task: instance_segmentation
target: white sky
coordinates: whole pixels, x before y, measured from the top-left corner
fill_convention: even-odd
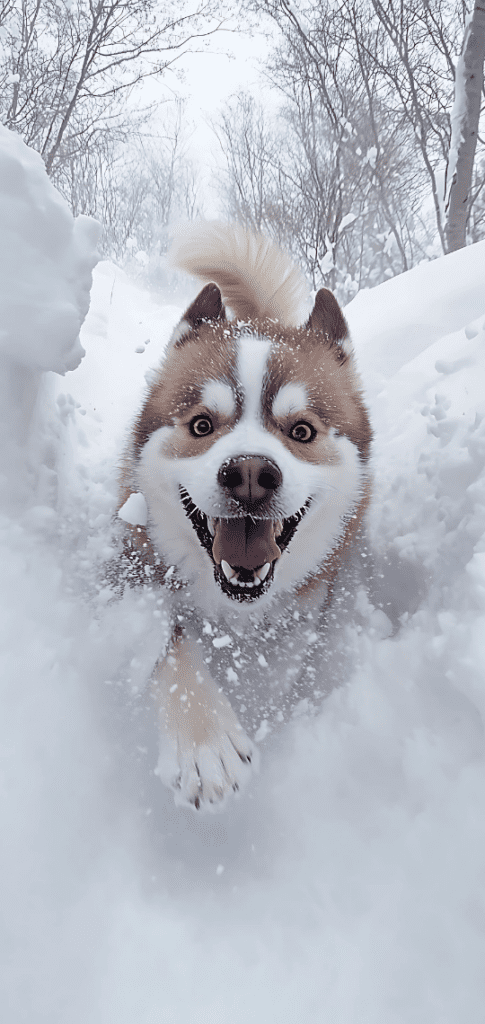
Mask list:
[[[219,38],[214,37],[212,51],[207,53],[194,53],[186,57],[183,63],[185,78],[184,93],[190,95],[190,115],[197,121],[202,121],[208,112],[214,112],[229,95],[242,88],[259,89],[269,89],[264,85],[260,72],[262,62],[268,53],[268,43],[262,34],[247,35],[222,33]],[[222,53],[223,48],[228,53]]]
[[[188,54],[178,66],[179,70],[183,70],[183,81],[168,76],[158,85],[152,82],[149,87],[149,93],[167,95],[167,85],[186,100],[187,134],[189,138],[189,151],[191,158],[199,164],[203,183],[205,214],[213,216],[219,212],[212,171],[214,165],[221,162],[220,147],[214,134],[207,122],[216,116],[218,110],[229,96],[242,89],[249,89],[260,98],[265,95],[270,96],[271,91],[261,72],[262,64],[268,53],[269,45],[265,37],[256,31],[253,35],[222,32],[211,40],[209,51]]]

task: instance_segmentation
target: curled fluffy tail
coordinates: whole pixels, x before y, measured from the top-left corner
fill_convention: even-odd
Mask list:
[[[169,255],[170,263],[207,282],[214,282],[220,288],[224,302],[231,308],[237,319],[247,320],[267,317],[279,320],[285,327],[301,323],[309,293],[308,285],[303,274],[293,263],[289,254],[279,249],[275,243],[261,234],[249,232],[238,224],[226,224],[222,222],[197,221],[186,225],[176,232]]]

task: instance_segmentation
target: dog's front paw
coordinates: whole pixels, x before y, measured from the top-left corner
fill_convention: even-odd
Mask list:
[[[248,780],[258,752],[241,728],[240,732],[230,734],[221,732],[210,745],[202,745],[190,751],[180,752],[181,770],[175,780],[175,799],[178,804],[191,804],[197,809],[215,810],[222,806],[230,795],[241,790]]]
[[[208,742],[190,747],[181,745],[179,736],[177,753],[178,771],[169,780],[165,758],[161,755],[157,771],[164,782],[169,784],[174,791],[175,801],[178,805],[188,805],[198,810],[216,811],[223,808],[231,795],[240,792],[246,784],[253,770],[257,767],[258,751],[240,726],[229,732],[221,731],[210,737]]]
[[[228,797],[242,789],[255,766],[257,751],[240,724],[228,698],[212,678],[203,659],[201,649],[194,638],[183,632],[181,637],[177,636],[171,649],[163,662],[157,664],[153,673],[154,693],[159,703],[159,719],[161,738],[160,757],[156,772],[164,783],[174,789],[176,803],[213,811],[224,805]]]

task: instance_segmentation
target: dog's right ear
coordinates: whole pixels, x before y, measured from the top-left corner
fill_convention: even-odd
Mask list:
[[[226,318],[225,311],[220,290],[216,284],[210,283],[204,287],[187,310],[172,334],[171,343],[174,347],[180,347],[184,344],[192,330],[196,329],[204,322],[224,321]]]

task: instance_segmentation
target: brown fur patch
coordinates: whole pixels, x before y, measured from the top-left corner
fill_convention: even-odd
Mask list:
[[[140,414],[135,423],[133,439],[133,453],[137,456],[153,432],[164,426],[172,426],[175,420],[188,422],[205,408],[201,401],[204,384],[212,380],[225,382],[231,386],[240,410],[241,398],[236,377],[236,353],[233,325],[218,323],[202,323],[197,331],[192,331],[181,345],[170,349],[158,372],[156,381],[152,384]],[[214,434],[200,441],[214,441]]]
[[[302,444],[291,440],[271,413],[273,401],[281,387],[288,383],[302,384],[308,393],[308,419],[312,423],[312,412],[324,428],[333,427],[338,433],[347,436],[358,449],[362,462],[368,459],[372,434],[360,387],[352,363],[335,343],[307,328],[291,329],[284,331],[270,321],[265,324],[265,334],[272,342],[272,348],[268,362],[264,403],[267,413],[269,429],[279,430],[281,439],[297,457],[316,463],[321,462],[325,452],[319,449],[318,441]]]
[[[121,552],[108,563],[105,568],[105,578],[115,589],[121,592],[126,584],[133,586],[140,586],[149,583],[161,586],[166,583],[165,578],[168,566],[158,554],[153,547],[146,528],[123,523],[123,536]],[[177,585],[177,579],[171,576],[171,583]]]
[[[174,431],[168,443],[166,454],[173,457],[186,457],[193,453],[194,438],[185,428],[193,417],[207,411],[201,402],[203,385],[211,380],[222,380],[232,387],[236,400],[236,416],[240,414],[242,397],[238,389],[236,377],[236,351],[234,334],[238,334],[233,325],[220,321],[214,323],[203,322],[190,332],[181,345],[169,348],[164,361],[159,368],[154,382],[150,387],[143,406],[135,422],[129,445],[126,449],[122,463],[118,509],[122,507],[132,492],[137,490],[135,471],[141,451],[153,432],[164,426],[173,426],[176,420],[181,429]],[[152,545],[148,528],[125,524],[123,550],[119,564],[118,575],[137,585],[152,580],[161,585],[168,566]],[[207,450],[217,437],[230,430],[235,418],[229,420],[221,415],[213,415],[216,433],[196,439],[200,452]]]

